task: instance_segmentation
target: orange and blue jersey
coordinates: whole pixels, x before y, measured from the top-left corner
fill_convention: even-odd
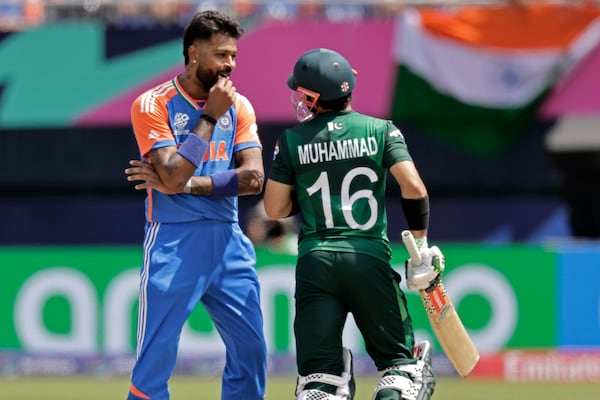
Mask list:
[[[143,93],[133,103],[131,111],[131,121],[142,160],[148,161],[147,155],[151,150],[167,146],[180,146],[192,132],[204,109],[206,100],[194,100],[183,90],[176,77]],[[238,93],[233,104],[226,113],[219,117],[201,165],[196,169],[194,176],[208,175],[234,168],[234,153],[252,147],[262,147],[257,131],[256,118],[252,105],[246,97]],[[217,198],[187,194],[166,195],[155,190],[149,190],[146,200],[146,219],[150,222],[188,222],[202,220],[214,220],[238,222],[237,196]]]
[[[185,322],[197,304],[202,303],[211,318],[225,345],[227,357],[222,380],[222,399],[263,400],[266,386],[267,352],[263,332],[263,319],[260,304],[260,288],[256,271],[256,256],[251,242],[239,226],[238,219],[237,196],[223,197],[182,194],[166,195],[155,190],[149,190],[146,199],[146,217],[138,308],[138,323],[136,333],[136,361],[131,374],[131,385],[127,400],[169,400],[168,380],[176,363],[180,337]],[[192,99],[181,87],[176,78],[141,94],[133,104],[131,112],[132,124],[142,159],[148,161],[148,154],[154,149],[169,146],[179,146],[191,135],[205,107],[205,101]],[[202,162],[193,174],[205,176],[235,168],[234,153],[248,148],[261,147],[252,106],[244,96],[237,94],[233,105],[218,120]]]

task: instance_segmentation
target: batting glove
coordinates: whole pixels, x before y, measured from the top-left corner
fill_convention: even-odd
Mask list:
[[[425,238],[417,241],[417,244],[421,258],[421,263],[420,265],[413,262],[412,258],[406,261],[406,273],[407,285],[410,290],[426,289],[438,278],[439,274],[443,272],[445,268],[445,260],[441,251],[437,246],[427,247],[427,242]]]

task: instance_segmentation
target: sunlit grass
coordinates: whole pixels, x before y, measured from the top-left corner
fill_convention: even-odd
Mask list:
[[[451,378],[439,378],[433,399],[446,400],[570,400],[591,400],[600,398],[600,383],[593,384],[527,383],[507,383],[500,381]],[[128,381],[127,377],[109,378],[79,376],[75,377],[34,377],[0,378],[0,398],[8,400],[35,400],[39,399],[50,400],[102,400],[125,399],[128,388]],[[171,400],[220,400],[220,381],[216,378],[206,378],[180,375],[172,377],[171,386]],[[294,400],[295,377],[270,377],[268,381],[267,400]],[[358,378],[356,400],[370,400],[377,378],[372,376]]]

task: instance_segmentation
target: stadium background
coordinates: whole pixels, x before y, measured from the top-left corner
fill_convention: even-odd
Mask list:
[[[233,76],[237,88],[254,102],[264,147],[265,168],[268,172],[274,143],[281,130],[294,123],[285,81],[297,56],[311,47],[331,47],[345,54],[359,72],[354,109],[393,120],[402,130],[431,193],[432,214],[430,241],[442,246],[448,261],[447,286],[484,356],[475,375],[515,381],[600,382],[600,225],[598,176],[600,171],[600,83],[596,72],[600,66],[600,9],[597,2],[461,2],[412,1],[387,3],[335,2],[214,2],[210,5],[237,14],[248,32],[239,43],[238,69]],[[0,3],[0,271],[0,376],[65,375],[87,373],[127,375],[133,351],[137,283],[143,223],[143,195],[135,192],[122,173],[129,159],[139,157],[127,118],[134,95],[182,70],[180,31],[192,12],[209,3],[177,1],[153,2],[4,1]],[[470,85],[477,71],[455,70],[446,86],[428,82],[406,63],[402,37],[408,32],[467,47],[474,58],[495,53],[534,56],[545,52],[563,55],[532,74],[517,67],[532,64],[498,58],[482,80],[502,85],[484,87],[482,93],[514,92],[546,73],[542,88],[517,105],[490,107],[494,99],[481,98],[484,103],[470,103],[434,89]],[[293,374],[293,345],[291,330],[294,257],[257,242],[259,273],[263,286],[267,334],[274,372]],[[220,367],[222,350],[208,317],[199,308],[184,331],[178,372],[212,376]],[[389,187],[390,238],[395,242],[394,263],[400,270],[405,253],[398,239],[404,223],[396,188]],[[348,327],[344,338],[359,356],[357,373],[373,371],[353,326]],[[419,337],[432,335],[416,295],[409,296]],[[526,23],[529,33],[495,43],[476,43],[474,37],[508,37]],[[246,227],[250,213],[261,197],[240,199],[242,224]],[[436,367],[442,376],[454,373],[436,346]],[[451,37],[441,27],[458,27],[477,34]],[[455,59],[432,58],[429,63],[450,70]],[[422,26],[409,24],[416,13],[421,13]],[[541,43],[526,38],[550,37]]]

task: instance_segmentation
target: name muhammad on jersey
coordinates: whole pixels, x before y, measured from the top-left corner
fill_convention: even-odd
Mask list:
[[[298,152],[299,162],[302,165],[313,163],[313,164],[337,160],[342,160],[375,155],[378,151],[378,144],[376,138],[370,137],[368,138],[358,138],[332,141],[328,141],[301,145],[297,147]]]

